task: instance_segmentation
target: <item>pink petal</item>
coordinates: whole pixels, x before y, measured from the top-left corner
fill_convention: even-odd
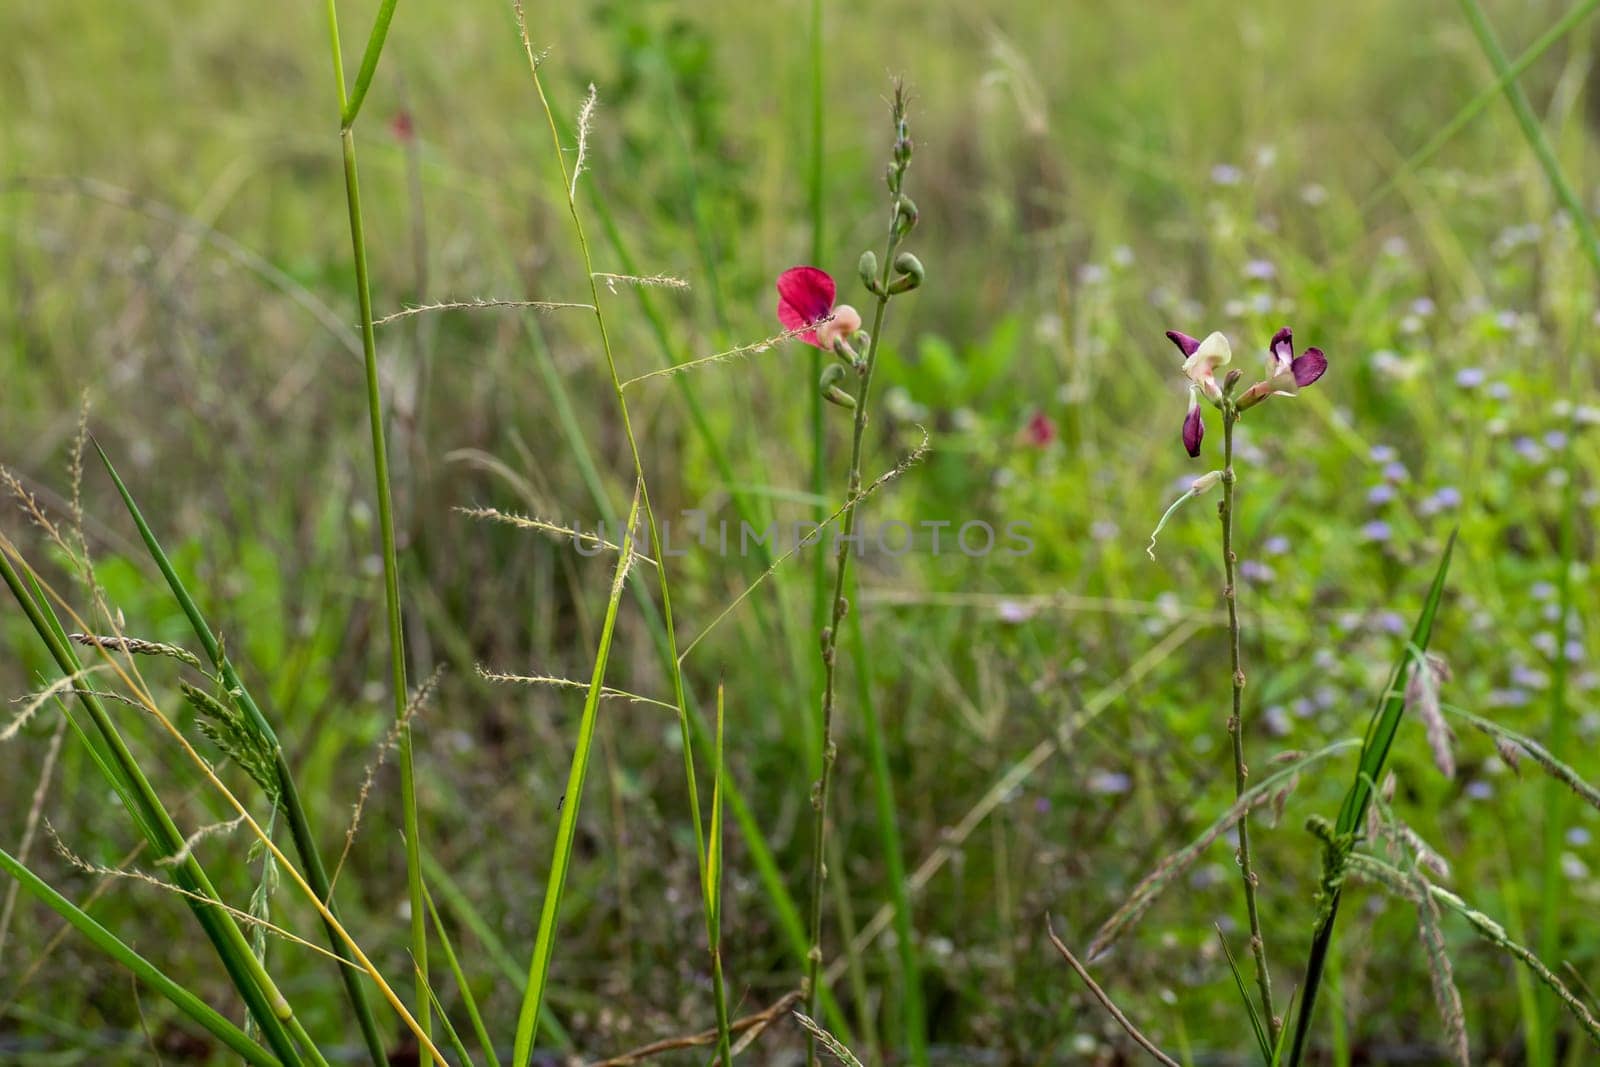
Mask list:
[[[1182,436],[1185,449],[1190,457],[1195,458],[1199,457],[1204,430],[1204,426],[1200,407],[1194,404],[1189,410],[1183,423]]]
[[[1308,386],[1320,378],[1327,369],[1327,359],[1319,348],[1309,348],[1299,357],[1293,360],[1292,372],[1297,385],[1301,387]]]
[[[798,266],[785,271],[779,277],[776,284],[779,294],[777,316],[786,330],[797,330],[826,318],[832,311],[836,290],[834,280],[823,270],[809,266]],[[800,340],[820,347],[815,331],[811,330],[799,335]]]
[[[1168,330],[1166,335],[1181,351],[1185,357],[1191,356],[1200,347],[1200,343],[1197,339],[1177,331]]]

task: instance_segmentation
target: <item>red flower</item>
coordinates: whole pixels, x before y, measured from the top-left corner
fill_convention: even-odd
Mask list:
[[[403,143],[409,142],[414,138],[415,132],[413,118],[409,110],[399,110],[390,121],[390,132],[395,138]]]
[[[1037,411],[1030,418],[1023,429],[1023,438],[1027,444],[1040,449],[1046,448],[1056,440],[1057,432],[1054,422],[1042,411]]]
[[[800,340],[820,348],[831,349],[835,340],[848,337],[860,329],[862,320],[858,312],[848,305],[834,306],[836,288],[833,279],[823,270],[809,266],[797,266],[782,272],[776,283],[779,296],[777,315],[785,329],[793,331],[815,326],[797,335]]]

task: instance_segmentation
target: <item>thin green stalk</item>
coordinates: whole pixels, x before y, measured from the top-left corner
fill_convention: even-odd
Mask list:
[[[500,1067],[500,1061],[481,1014],[477,1000],[471,990],[470,982],[460,964],[452,943],[429,891],[425,885],[425,891],[429,915],[444,958],[455,980],[477,1040],[494,1067]]]
[[[811,262],[818,265],[824,261],[826,216],[824,139],[825,133],[824,65],[825,57],[823,0],[812,0],[810,38],[811,165],[809,175],[809,198],[811,231],[810,248]],[[826,402],[819,390],[812,390],[810,420],[812,461],[810,482],[813,495],[818,502],[813,512],[814,521],[820,523],[827,517],[826,422]],[[812,625],[819,633],[829,612],[828,595],[827,553],[819,551],[814,554],[812,576],[813,596]],[[824,353],[818,348],[810,352],[809,381],[817,381],[822,371]],[[818,707],[825,682],[823,666],[818,662],[813,681],[813,691]],[[807,772],[816,776],[821,772],[820,748],[808,752],[810,764]],[[804,731],[807,738],[814,736],[810,729]]]
[[[855,395],[850,458],[845,505],[836,544],[829,624],[820,631],[823,678],[821,705],[821,766],[812,797],[814,816],[810,878],[810,945],[807,955],[805,1015],[815,1016],[822,961],[822,909],[827,833],[827,813],[833,766],[838,756],[833,734],[839,633],[847,608],[846,592],[851,547],[854,543],[858,500],[862,490],[862,460],[870,390],[886,308],[892,294],[890,283],[898,244],[915,220],[902,215],[902,206],[911,204],[900,192],[910,155],[910,143],[905,134],[903,90],[897,85],[893,105],[893,116],[897,132],[896,161],[889,172],[892,204],[884,252],[873,289],[876,301],[866,353],[858,365],[861,383]],[[807,1061],[809,1067],[818,1065],[816,1036],[808,1030]],[[907,988],[908,1017],[918,1011],[912,1002],[916,995]],[[897,917],[904,923],[910,919],[905,910],[897,907]],[[910,1042],[914,1051],[923,1047],[920,1035]],[[912,956],[908,981],[914,977],[916,959]]]
[[[580,153],[573,170],[569,172],[556,120],[547,96],[519,2],[516,9],[521,36],[534,85],[549,128],[573,226],[590,289],[594,317],[636,478],[637,509],[642,509],[654,558],[666,641],[671,656],[670,675],[678,714],[692,827],[696,842],[697,870],[703,889],[708,949],[714,941],[709,895],[704,893],[708,872],[704,827],[702,823],[693,754],[693,734],[677,644],[669,580],[659,527],[650,501],[641,454],[613,352],[589,245],[576,200],[576,184],[586,130],[579,129]],[[519,1017],[517,1048],[523,1049],[523,1032],[536,1026],[538,1007],[532,974],[524,1003],[524,1017]],[[714,989],[719,1016],[727,1014],[721,986]],[[514,1067],[523,1067],[525,1060],[519,1055],[513,1055]],[[571,807],[576,810],[578,800],[574,796]]]
[[[260,1067],[277,1067],[279,1060],[255,1043],[238,1027],[184,987],[170,978],[88,914],[58,892],[10,854],[0,848],[0,866],[26,889],[57,913],[98,948],[121,964],[248,1063]]]
[[[713,789],[707,861],[706,892],[708,896],[709,925],[717,1017],[718,1047],[721,1067],[728,1067],[734,1061],[724,985],[721,946],[721,911],[724,857],[723,841],[722,788],[724,777],[724,713],[725,697],[723,685],[719,682],[717,691]]]
[[[221,899],[192,850],[173,870],[173,876],[241,996],[274,1052],[287,1066],[303,1063],[286,1024],[294,1012],[252,950],[249,942],[230,915],[203,902]],[[124,802],[124,806],[159,855],[174,855],[182,849],[184,839],[98,697],[79,687],[77,698],[98,730],[107,761],[101,766],[111,773],[110,782]],[[64,675],[75,676],[83,668],[44,597],[35,600],[15,568],[6,543],[0,542],[0,574]]]
[[[130,492],[97,440],[94,446],[147,547],[206,654],[237,704],[273,749],[278,802],[287,816],[297,852],[305,866],[307,880],[332,915],[324,924],[332,951],[349,961],[340,950],[341,941],[335,925],[340,922],[329,878],[315,836],[281,743],[178,574]],[[388,1060],[382,1035],[373,1012],[361,974],[352,966],[340,965],[339,973],[375,1067],[384,1067]]]
[[[1242,667],[1241,636],[1237,603],[1236,555],[1233,545],[1233,524],[1235,489],[1237,478],[1233,465],[1233,434],[1238,415],[1231,396],[1224,398],[1223,418],[1224,438],[1223,496],[1219,512],[1222,529],[1222,547],[1225,575],[1224,597],[1227,605],[1230,645],[1232,710],[1227,725],[1233,756],[1236,800],[1246,793],[1248,773],[1243,743],[1242,701],[1246,678]],[[1248,828],[1249,816],[1247,811],[1237,823],[1238,857],[1251,936],[1250,945],[1269,1038],[1269,1047],[1276,1047],[1281,1026],[1274,1007],[1269,971],[1257,900],[1257,880],[1252,868]]]
[[[1460,0],[1460,5],[1481,48],[1496,73],[1521,130],[1548,183],[1578,233],[1581,247],[1600,282],[1600,236],[1588,211],[1565,176],[1542,127],[1478,0]],[[1572,608],[1571,573],[1575,550],[1576,497],[1571,434],[1562,459],[1566,477],[1560,535],[1560,616],[1557,653],[1552,677],[1550,745],[1556,752],[1564,751],[1569,733],[1570,711],[1567,702],[1567,664],[1565,649]],[[1560,946],[1559,888],[1565,883],[1559,867],[1568,804],[1565,794],[1554,781],[1546,784],[1538,943],[1540,956],[1554,959]],[[1555,1054],[1554,1029],[1557,1009],[1556,1000],[1547,994],[1540,998],[1541,1063],[1554,1063]],[[1578,5],[1586,13],[1596,4]],[[1569,368],[1576,381],[1576,365]]]
[[[417,806],[411,729],[406,721],[407,689],[405,649],[393,507],[373,320],[372,303],[352,125],[380,54],[396,0],[386,0],[368,44],[355,97],[347,97],[335,0],[327,0],[330,40],[340,112],[343,165],[361,331],[372,454],[377,497],[391,671],[390,683],[393,711],[398,726],[396,762],[399,766],[410,917],[411,952],[416,975],[415,1015],[424,1036],[431,1036],[431,1007],[428,977],[428,938],[420,854],[420,823]]]
[[[1496,82],[1482,90],[1465,105],[1419,149],[1407,158],[1380,188],[1368,197],[1361,207],[1362,214],[1368,212],[1398,187],[1401,179],[1419,168],[1484,110],[1495,97],[1509,88],[1518,76],[1535,62],[1553,45],[1563,38],[1600,6],[1600,0],[1582,0],[1521,53],[1515,61],[1498,74]]]
[[[571,857],[583,787],[589,763],[606,667],[609,659],[619,604],[634,552],[634,531],[638,518],[642,492],[636,487],[604,616],[599,643],[579,725],[579,731],[560,808],[558,826],[536,939],[515,1031],[512,1067],[526,1067],[530,1060],[555,941],[560,905]]]

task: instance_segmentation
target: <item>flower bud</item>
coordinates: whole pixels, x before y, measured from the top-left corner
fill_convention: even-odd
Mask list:
[[[874,251],[868,250],[862,253],[858,261],[858,274],[864,286],[875,295],[882,295],[882,290],[878,277],[878,262]]]
[[[1235,368],[1228,372],[1224,379],[1223,392],[1225,396],[1232,396],[1243,374],[1242,370]]]
[[[855,408],[855,398],[839,387],[838,383],[844,378],[845,369],[841,364],[833,363],[824,368],[819,380],[819,389],[824,399],[840,407],[851,409]]]
[[[924,282],[925,272],[919,259],[911,253],[903,252],[894,259],[894,268],[901,275],[891,283],[888,291],[892,294],[907,292],[920,286]]]
[[[914,202],[908,196],[900,195],[897,201],[894,228],[896,240],[902,239],[906,235],[915,227],[919,218],[918,210]]]

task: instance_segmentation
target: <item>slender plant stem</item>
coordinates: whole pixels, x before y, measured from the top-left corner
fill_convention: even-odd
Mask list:
[[[384,414],[376,351],[369,271],[365,243],[352,121],[362,99],[347,98],[335,0],[327,0],[327,10],[340,113],[343,165],[361,331],[374,474],[377,496],[391,672],[390,682],[393,712],[398,725],[396,762],[400,773],[410,921],[411,951],[416,983],[415,1015],[423,1034],[431,1037],[432,1017],[428,975],[428,941],[426,907],[420,856],[420,832],[415,783],[412,738],[406,715],[408,695],[393,502],[384,427]],[[371,79],[395,3],[387,1],[381,9],[362,69],[361,90]]]
[[[1237,557],[1233,545],[1233,523],[1236,475],[1233,465],[1233,437],[1237,414],[1231,397],[1224,399],[1224,466],[1222,479],[1223,495],[1219,509],[1222,531],[1222,545],[1225,574],[1224,598],[1227,606],[1230,642],[1231,684],[1231,713],[1227,724],[1233,755],[1236,799],[1246,793],[1248,773],[1243,742],[1242,702],[1246,678],[1242,667],[1241,636],[1237,603]],[[1250,946],[1272,1047],[1276,1047],[1281,1023],[1275,1013],[1269,972],[1257,901],[1257,880],[1252,868],[1248,828],[1249,816],[1247,811],[1237,823],[1238,856],[1251,935]]]
[[[861,384],[856,394],[846,499],[835,556],[833,590],[828,625],[822,632],[823,689],[821,707],[821,766],[812,801],[815,814],[811,857],[810,948],[808,952],[805,1014],[814,1015],[822,960],[821,931],[828,798],[837,750],[833,735],[838,636],[848,606],[844,596],[857,513],[856,501],[861,491],[861,468],[870,388],[885,310],[889,300],[888,283],[893,255],[898,238],[895,217],[891,217],[890,232],[879,271],[879,285],[869,344],[860,370]],[[817,1065],[816,1038],[807,1031],[808,1065]]]
[[[677,643],[665,552],[649,496],[642,457],[610,339],[590,249],[576,199],[578,171],[569,171],[558,127],[539,72],[540,64],[533,50],[520,3],[516,5],[519,27],[537,95],[547,120],[567,198],[568,207],[591,292],[591,304],[617,406],[634,469],[639,508],[643,513],[656,570],[666,642],[670,656],[669,669],[680,730],[692,827],[695,839],[708,951],[712,954],[715,974],[713,991],[718,1019],[725,1025],[727,1017],[725,991],[722,983],[715,915],[709,885],[706,838],[701,814],[693,751],[693,735]],[[535,984],[531,980],[527,999],[533,999],[531,1018],[519,1019],[517,1048],[524,1051],[523,1031],[537,1022],[538,1003],[535,997]],[[521,1053],[513,1053],[514,1067],[521,1067],[525,1061]],[[568,796],[567,802],[575,813],[580,797]],[[559,903],[560,885],[556,885],[556,907]],[[579,129],[580,144],[588,131]]]

